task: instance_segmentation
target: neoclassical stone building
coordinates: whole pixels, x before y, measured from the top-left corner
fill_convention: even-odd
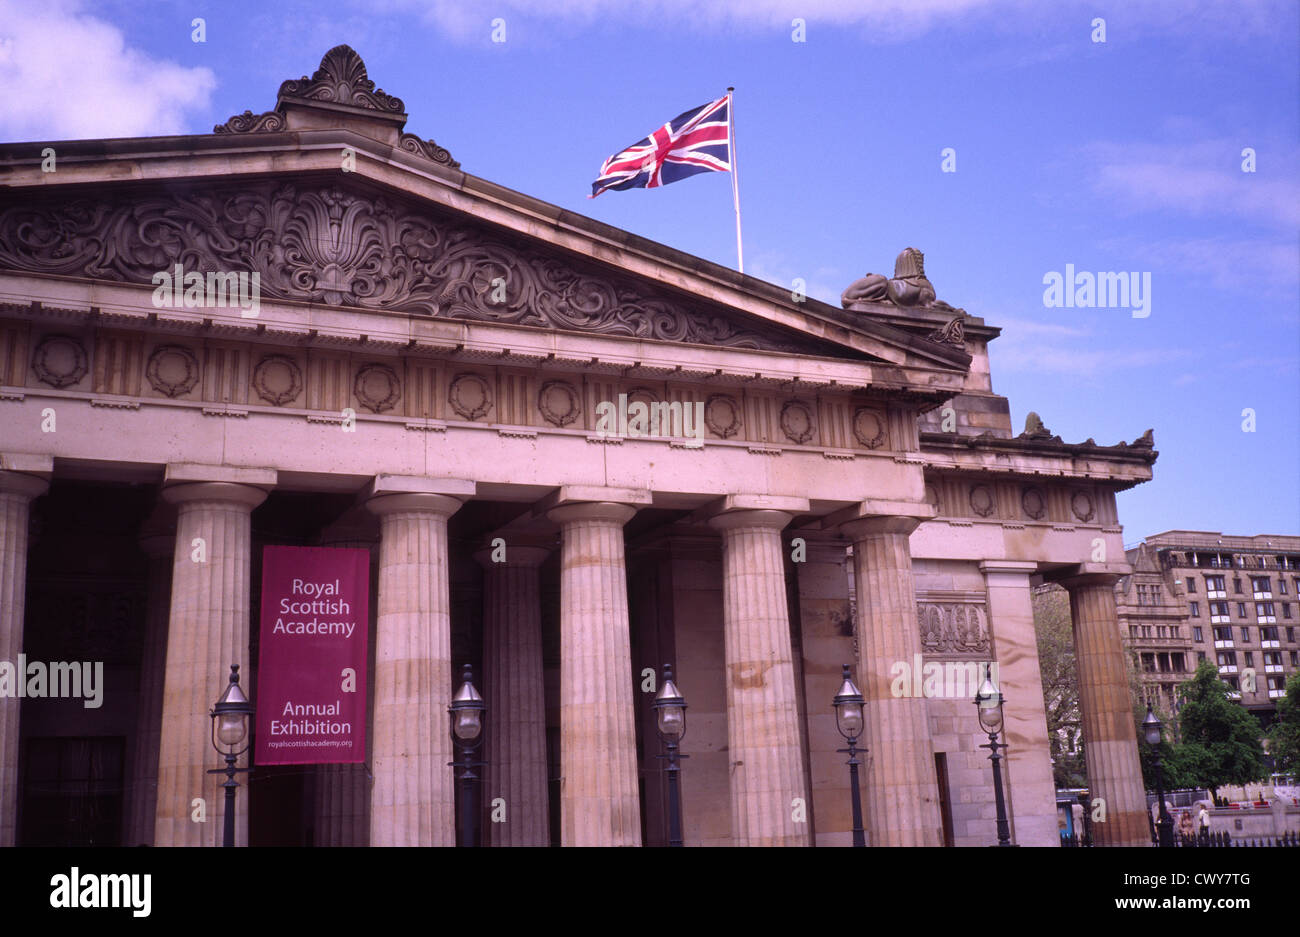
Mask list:
[[[1114,493],[1151,478],[1152,442],[1068,445],[1033,420],[1019,436],[991,383],[986,346],[1000,330],[937,299],[917,251],[903,251],[893,277],[869,276],[851,286],[836,309],[468,175],[445,149],[407,132],[403,102],[377,89],[354,51],[330,50],[315,75],[282,84],[273,111],[236,116],[209,135],[0,145],[0,660],[103,661],[103,699],[0,698],[0,841],[210,845],[220,839],[221,804],[207,714],[236,662],[255,687],[262,546],[361,546],[372,551],[368,749],[364,765],[256,767],[239,792],[238,839],[250,843],[452,845],[456,834],[447,708],[461,664],[474,663],[487,708],[485,801],[504,800],[506,822],[481,821],[483,844],[639,845],[666,842],[666,788],[645,673],[671,661],[688,706],[682,800],[688,845],[830,845],[850,842],[848,778],[831,703],[848,662],[866,698],[864,804],[870,845],[983,845],[995,841],[991,771],[968,687],[922,688],[925,664],[994,662],[1006,700],[1006,781],[1014,840],[1024,845],[1055,845],[1057,823],[1030,602],[1030,583],[1048,578],[1071,590],[1090,776],[1106,814],[1095,835],[1113,845],[1149,841],[1112,585],[1126,567]],[[653,435],[599,420],[619,400],[703,418]]]

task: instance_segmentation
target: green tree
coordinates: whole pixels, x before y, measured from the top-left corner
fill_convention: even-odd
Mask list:
[[[1296,672],[1287,680],[1286,695],[1277,701],[1276,721],[1269,731],[1269,749],[1275,763],[1275,770],[1279,773],[1300,777],[1300,672]]]
[[[1192,678],[1180,687],[1184,703],[1180,713],[1181,746],[1189,749],[1175,756],[1180,769],[1194,771],[1196,786],[1208,787],[1217,797],[1217,789],[1226,783],[1243,785],[1264,779],[1265,773],[1260,727],[1256,719],[1229,696],[1231,688],[1219,679],[1216,666],[1207,660],[1201,662]]]
[[[1057,585],[1033,590],[1032,601],[1038,654],[1044,698],[1044,706],[1052,758],[1055,784],[1059,788],[1087,787],[1086,764],[1080,722],[1078,680],[1071,619],[1067,592]]]

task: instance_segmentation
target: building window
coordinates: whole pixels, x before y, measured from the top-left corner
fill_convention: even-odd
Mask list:
[[[1200,617],[1200,613],[1199,602],[1193,600],[1190,604],[1190,615],[1193,617]]]
[[[1245,667],[1254,667],[1253,651],[1246,651],[1244,655],[1245,663]]]
[[[1293,626],[1286,626],[1286,639],[1288,643],[1295,643],[1295,632]]]
[[[1292,618],[1292,608],[1291,603],[1282,603],[1283,615],[1284,618]]]
[[[1138,629],[1136,625],[1129,625],[1130,639],[1138,639]]]
[[[1230,626],[1223,627],[1213,627],[1214,639],[1217,641],[1222,641],[1231,642],[1232,638],[1232,631]]]
[[[1213,601],[1209,603],[1210,615],[1214,618],[1221,618],[1226,621],[1230,615],[1229,607],[1229,603],[1225,601]]]
[[[1196,582],[1194,577],[1189,575],[1186,580],[1186,585],[1188,593],[1196,593]]]
[[[1278,585],[1278,589],[1279,593],[1284,595],[1287,594],[1287,587],[1285,579],[1283,577],[1279,577]]]
[[[1212,592],[1225,592],[1225,578],[1221,575],[1214,575],[1212,576],[1206,576],[1206,590]]]
[[[1271,594],[1271,579],[1268,577],[1251,577],[1252,588],[1255,595],[1264,594]]]
[[[1238,602],[1237,605],[1237,615],[1242,618],[1246,617],[1246,609],[1244,603]]]
[[[1249,643],[1250,639],[1250,633],[1248,627],[1243,626],[1240,630],[1241,630],[1241,640],[1245,643]]]
[[[1242,582],[1240,578],[1234,578],[1234,592],[1239,594],[1242,593]]]
[[[1276,626],[1260,626],[1260,636],[1262,641],[1278,641],[1278,630]]]
[[[1193,626],[1193,638],[1195,642],[1200,642],[1204,641],[1202,627],[1200,626]]]
[[[1155,655],[1150,653],[1141,654],[1142,668],[1145,673],[1152,673],[1156,672]]]
[[[1257,617],[1275,617],[1275,607],[1273,602],[1261,602],[1256,604],[1257,612]]]
[[[1294,651],[1290,651],[1290,663],[1293,668],[1300,667],[1300,652]]]
[[[1202,651],[1197,651],[1198,659],[1198,664],[1206,660],[1207,658],[1206,652]]]

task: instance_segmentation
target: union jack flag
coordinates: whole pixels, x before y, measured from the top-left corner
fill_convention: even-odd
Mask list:
[[[659,187],[705,171],[732,171],[729,132],[729,95],[679,115],[637,143],[611,156],[602,164],[599,177],[592,185],[592,199],[608,189],[623,190],[639,187]]]

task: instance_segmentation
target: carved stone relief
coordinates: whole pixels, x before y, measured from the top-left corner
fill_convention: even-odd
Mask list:
[[[986,609],[981,604],[957,602],[952,603],[918,602],[918,618],[922,650],[928,655],[966,656],[987,654],[991,648]]]
[[[179,345],[169,344],[156,347],[150,355],[145,373],[146,379],[154,390],[171,398],[182,396],[193,390],[199,380],[200,370],[198,359],[189,348]]]
[[[465,420],[475,421],[488,413],[493,405],[492,389],[488,381],[478,374],[470,373],[463,373],[454,377],[449,388],[448,399],[454,411]]]
[[[1076,491],[1071,498],[1071,511],[1080,522],[1087,522],[1093,518],[1095,512],[1092,498],[1086,491]]]
[[[390,366],[379,364],[368,364],[358,370],[354,384],[354,393],[360,404],[375,413],[381,413],[394,408],[401,396],[401,385],[398,377]]]
[[[733,396],[724,394],[714,394],[707,399],[705,407],[705,423],[711,432],[723,439],[736,435],[742,424],[740,404]]]
[[[188,270],[258,273],[263,297],[710,345],[806,352],[821,347],[775,333],[744,328],[701,307],[659,297],[630,279],[547,254],[472,225],[452,223],[385,197],[332,185],[263,183],[239,189],[114,196],[112,201],[58,198],[34,203],[0,195],[0,268],[150,285],[154,274],[180,263]],[[493,302],[492,281],[505,280],[505,302]]]
[[[886,422],[882,414],[868,408],[859,408],[854,415],[853,430],[858,442],[869,449],[876,449],[885,443],[887,437]]]
[[[543,417],[552,424],[558,427],[564,427],[576,421],[581,414],[580,396],[574,385],[566,381],[550,381],[541,386],[538,396],[538,408]]]
[[[259,397],[275,406],[283,406],[297,399],[303,388],[301,369],[293,359],[284,355],[267,355],[259,363],[254,370],[252,377],[253,386]]]
[[[797,444],[805,444],[815,435],[816,425],[812,409],[804,402],[797,400],[790,400],[785,402],[782,408],[780,419],[780,423],[782,430],[788,439]]]
[[[1022,491],[1021,503],[1022,509],[1027,517],[1036,520],[1042,519],[1046,513],[1046,500],[1042,491],[1036,487],[1027,487]]]
[[[995,500],[993,492],[989,485],[977,484],[971,487],[968,500],[972,511],[980,517],[987,517],[993,514],[995,509]]]
[[[48,335],[39,342],[33,353],[32,368],[39,380],[57,389],[67,387],[77,383],[88,373],[88,359],[82,344],[78,339],[65,335]]]

